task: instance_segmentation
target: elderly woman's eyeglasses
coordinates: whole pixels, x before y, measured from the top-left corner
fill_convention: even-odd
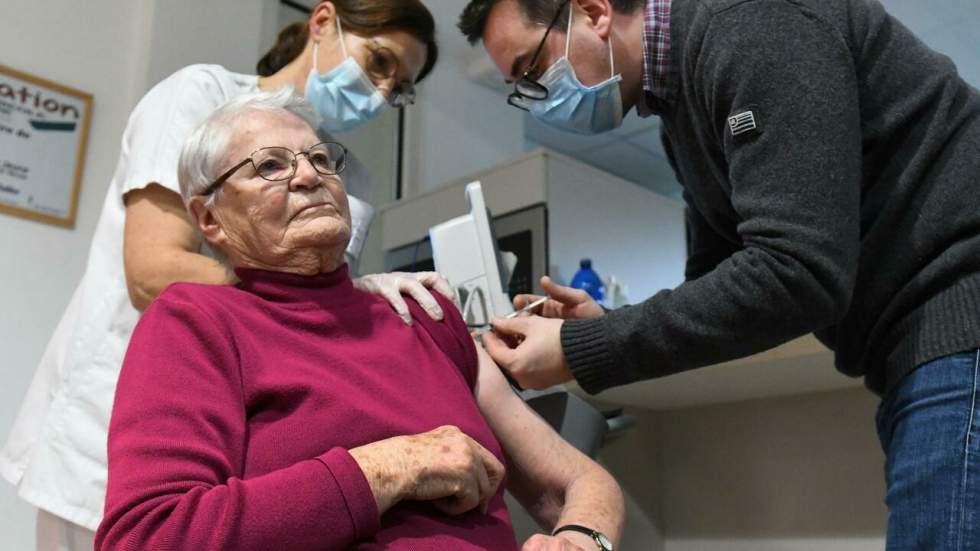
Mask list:
[[[521,78],[515,84],[515,91],[508,96],[508,104],[526,111],[530,110],[530,101],[540,101],[548,98],[549,92],[546,87],[530,77],[530,73],[535,66],[548,37],[570,0],[565,0],[559,7],[547,29],[532,58]]]
[[[292,179],[295,175],[297,170],[300,156],[305,156],[315,171],[323,175],[338,175],[347,167],[347,149],[341,144],[334,142],[321,142],[304,151],[296,152],[284,147],[266,147],[253,152],[249,157],[234,166],[224,173],[199,194],[205,197],[212,194],[236,172],[247,164],[251,163],[257,176],[269,181],[283,181]]]

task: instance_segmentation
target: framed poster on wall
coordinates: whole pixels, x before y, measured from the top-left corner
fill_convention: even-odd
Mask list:
[[[0,212],[67,227],[74,226],[92,107],[92,95],[0,65]]]

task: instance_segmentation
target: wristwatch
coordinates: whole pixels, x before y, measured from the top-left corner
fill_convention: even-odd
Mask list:
[[[556,529],[552,532],[553,536],[564,531],[573,531],[585,534],[591,537],[601,551],[615,551],[612,542],[602,533],[592,529],[580,525],[570,524]]]

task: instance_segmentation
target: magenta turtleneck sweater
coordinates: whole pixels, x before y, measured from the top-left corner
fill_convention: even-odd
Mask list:
[[[422,502],[401,502],[381,517],[366,479],[347,450],[394,436],[426,432],[442,425],[455,425],[504,461],[502,450],[480,413],[473,394],[477,370],[476,349],[455,307],[439,297],[447,321],[433,323],[416,303],[409,301],[415,324],[407,328],[384,300],[354,289],[346,268],[312,277],[256,270],[238,270],[239,286],[176,284],[168,288],[146,311],[135,329],[119,380],[109,431],[109,474],[105,516],[96,536],[96,550],[314,550],[346,549],[463,550],[517,548],[500,490],[486,513],[474,512],[449,517]]]

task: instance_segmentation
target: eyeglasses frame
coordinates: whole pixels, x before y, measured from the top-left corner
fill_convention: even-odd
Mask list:
[[[508,104],[525,111],[529,110],[526,104],[527,100],[541,101],[548,98],[550,92],[547,87],[534,80],[529,77],[530,71],[535,65],[541,53],[549,35],[559,19],[566,6],[568,6],[571,0],[565,0],[561,5],[555,14],[545,32],[543,37],[529,63],[528,68],[514,85],[514,91],[508,97]],[[521,92],[521,86],[542,92],[541,97],[535,97]]]
[[[302,154],[317,173],[326,176],[338,175],[346,169],[349,150],[343,145],[338,142],[326,141],[315,144],[304,151],[296,152],[282,146],[272,146],[260,148],[252,152],[248,157],[225,172],[199,194],[199,196],[210,196],[236,172],[248,164],[252,164],[257,176],[267,181],[286,181],[291,179],[295,176],[299,163],[298,159]],[[268,149],[284,149],[293,154],[292,171],[288,177],[277,179],[271,179],[260,175],[258,169],[255,165],[253,158],[255,154]],[[329,144],[339,146],[343,151],[343,163],[339,170],[327,172],[320,171],[310,159],[310,152],[316,147]]]

